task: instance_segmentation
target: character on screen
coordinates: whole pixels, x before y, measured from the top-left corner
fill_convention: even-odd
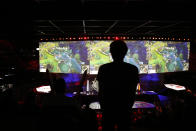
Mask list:
[[[128,49],[126,44],[124,41],[119,40],[112,42],[110,45],[110,52],[112,56],[113,60],[113,62],[107,63],[103,65],[100,66],[97,77],[99,88],[98,96],[102,111],[103,111],[103,131],[114,131],[114,126],[116,123],[118,127],[118,131],[127,131],[129,130],[130,120],[130,111],[132,108],[133,104],[135,100],[136,87],[138,82],[139,82],[138,69],[137,67],[131,64],[127,63],[123,61]]]

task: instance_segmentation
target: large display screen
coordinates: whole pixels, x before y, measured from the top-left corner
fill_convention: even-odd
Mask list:
[[[99,69],[100,65],[110,62],[112,62],[112,58],[109,50],[109,46],[112,41],[108,40],[92,40],[88,41],[66,41],[44,42],[39,42],[39,52],[40,72],[45,72],[48,67],[50,72],[59,73],[76,73],[81,74],[88,68],[88,73],[93,74],[97,74]],[[136,66],[140,73],[157,73],[170,72],[183,71],[187,71],[189,67],[189,62],[190,42],[161,41],[138,41],[128,40],[124,42],[126,42],[128,47],[128,51],[124,59],[125,62],[130,63]]]

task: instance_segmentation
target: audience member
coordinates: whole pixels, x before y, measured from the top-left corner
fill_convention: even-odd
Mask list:
[[[135,98],[136,87],[139,81],[139,79],[138,70],[136,66],[126,63],[123,61],[128,49],[126,44],[125,42],[120,40],[116,40],[110,44],[110,52],[112,56],[113,60],[113,62],[102,65],[99,69],[97,78],[99,83],[99,99],[103,115],[103,131],[114,131],[115,124],[116,125],[117,125],[119,131],[125,131],[129,130],[130,122],[130,112],[132,108]]]
[[[69,131],[74,131],[82,129],[82,115],[80,105],[74,98],[65,96],[66,90],[66,84],[63,78],[60,78],[56,80],[53,87],[54,89],[54,95],[50,95],[45,97],[43,101],[43,110],[42,108],[43,114],[41,118],[42,119],[41,124],[39,129],[43,130],[52,131],[56,130],[69,129]]]

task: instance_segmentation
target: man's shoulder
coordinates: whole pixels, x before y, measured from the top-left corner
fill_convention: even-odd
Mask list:
[[[126,70],[132,72],[139,73],[139,72],[138,68],[134,65],[129,63],[124,62],[123,70]]]
[[[98,68],[104,69],[102,68],[108,68],[113,65],[111,64],[113,63],[107,63],[102,65]]]
[[[124,64],[131,68],[138,70],[138,69],[135,65],[128,63],[124,62]]]

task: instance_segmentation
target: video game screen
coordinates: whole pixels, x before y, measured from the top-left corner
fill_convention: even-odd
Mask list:
[[[50,72],[59,73],[75,73],[82,74],[88,68],[88,73],[93,74],[97,74],[100,66],[106,63],[112,62],[113,61],[109,50],[109,46],[112,41],[108,40],[91,40],[87,41],[67,41],[45,42],[39,42],[39,52],[40,72],[45,72],[48,67]],[[128,51],[124,59],[125,62],[135,65],[138,69],[140,73],[161,73],[165,72],[186,71],[189,69],[189,62],[190,42],[161,41],[140,41],[126,40],[127,45],[128,47]]]
[[[39,55],[40,61],[39,59],[40,65],[40,72],[45,72],[47,68],[48,68],[50,72],[61,73],[82,73],[83,68],[89,66],[88,53],[87,55],[88,50],[85,41],[60,41],[56,42],[41,42],[39,45]]]

